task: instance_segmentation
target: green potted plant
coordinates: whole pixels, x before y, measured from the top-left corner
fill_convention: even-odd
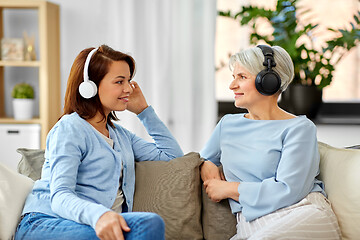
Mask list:
[[[238,13],[226,12],[219,12],[220,16],[230,17],[235,19],[239,19],[241,25],[246,25],[251,26],[250,44],[259,44],[263,41],[271,45],[277,45],[282,47],[288,51],[294,63],[295,71],[294,80],[287,90],[282,95],[280,105],[286,109],[296,114],[305,114],[311,118],[315,118],[316,113],[322,102],[322,89],[330,84],[333,77],[334,67],[348,51],[359,43],[360,39],[360,11],[354,17],[354,21],[351,25],[351,29],[339,29],[337,30],[328,28],[328,31],[332,31],[337,33],[337,37],[326,42],[325,46],[320,47],[320,49],[315,47],[313,33],[319,24],[313,24],[301,25],[297,17],[302,14],[310,12],[307,10],[297,8],[297,0],[277,0],[276,10],[268,10],[260,7],[252,6],[244,6]],[[257,20],[261,18],[266,20],[272,26],[273,30],[271,33],[263,34],[259,31],[259,24]]]
[[[34,100],[34,90],[32,86],[26,83],[20,83],[15,85],[13,89],[11,94],[13,99],[13,103],[14,117],[17,120],[27,120],[33,118]]]

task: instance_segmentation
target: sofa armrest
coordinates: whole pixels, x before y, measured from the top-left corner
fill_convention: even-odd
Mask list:
[[[355,149],[350,149],[336,148],[323,143],[319,142],[320,160],[320,172],[319,179],[323,181],[325,185],[325,190],[332,205],[333,211],[337,217],[342,234],[344,239],[358,239],[360,235],[360,190],[359,186],[360,180],[360,151]]]

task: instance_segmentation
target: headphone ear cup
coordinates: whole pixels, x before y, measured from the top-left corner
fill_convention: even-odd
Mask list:
[[[80,84],[79,88],[79,92],[82,97],[88,99],[94,97],[97,93],[97,87],[95,83],[93,81],[89,80],[90,81],[85,81]]]
[[[281,79],[279,75],[275,72],[271,70],[267,70],[265,69],[257,74],[255,81],[255,85],[258,92],[262,94],[267,96],[272,95],[279,91],[281,84]]]

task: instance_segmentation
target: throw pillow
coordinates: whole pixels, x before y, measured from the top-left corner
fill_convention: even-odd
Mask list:
[[[237,233],[236,224],[237,226],[236,215],[232,214],[230,206],[228,200],[223,200],[218,203],[211,200],[208,196],[206,192],[204,187],[202,187],[202,202],[203,206],[202,215],[203,229],[204,239],[208,240],[229,239]],[[223,172],[222,165],[219,166],[219,171]]]
[[[202,214],[203,232],[205,240],[210,240],[229,239],[236,234],[237,230],[236,227],[237,223],[236,218],[234,214],[232,214],[228,200],[223,200],[217,203],[211,200],[208,196],[206,192],[204,187],[202,187],[202,201],[203,207]]]
[[[152,161],[136,162],[136,181],[133,211],[154,212],[160,215],[163,219],[165,223],[165,231],[166,239],[170,239],[174,240],[179,239],[203,239],[201,220],[201,188],[199,167],[202,162],[198,153],[189,153],[186,155],[167,162],[163,161]]]
[[[33,181],[31,179],[21,175],[10,169],[0,163],[0,239],[12,239],[21,216],[26,197],[31,190],[33,185]]]
[[[359,186],[360,180],[360,150],[352,149],[343,149],[332,147],[326,144],[319,142],[320,160],[320,174],[319,178],[325,183],[325,190],[332,205],[332,207],[337,217],[341,230],[344,239],[358,239],[360,235],[360,190]]]
[[[22,156],[22,158],[19,163],[17,169],[19,173],[32,179],[35,181],[39,179],[40,180],[42,167],[45,159],[44,158],[44,150],[38,149],[17,148],[17,152],[19,152]]]

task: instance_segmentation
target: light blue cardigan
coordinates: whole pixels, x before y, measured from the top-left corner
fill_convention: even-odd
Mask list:
[[[321,192],[325,195],[322,182],[315,178],[319,173],[319,157],[315,125],[304,116],[286,120],[253,120],[245,118],[243,114],[230,114],[224,116],[218,124],[209,140],[200,153],[202,157],[218,165],[222,164],[226,180],[232,182],[241,182],[238,188],[239,196],[239,201],[229,200],[233,214],[241,211],[248,222],[284,207],[292,205],[302,199],[311,192]]]
[[[45,162],[43,166],[41,179],[35,182],[33,189],[27,198],[24,209],[23,214],[30,212],[39,212],[54,216],[58,216],[94,227],[100,216],[110,209],[114,202],[119,184],[119,179],[122,162],[123,168],[122,187],[128,210],[132,211],[135,182],[135,161],[158,160],[167,161],[177,157],[183,156],[182,150],[167,128],[160,120],[151,106],[138,115],[150,136],[154,139],[154,144],[146,141],[120,126],[115,124],[115,128],[108,126],[110,138],[114,140],[114,150],[110,147],[103,137],[99,135],[93,127],[76,113],[64,116],[56,124],[48,134],[45,155]]]

